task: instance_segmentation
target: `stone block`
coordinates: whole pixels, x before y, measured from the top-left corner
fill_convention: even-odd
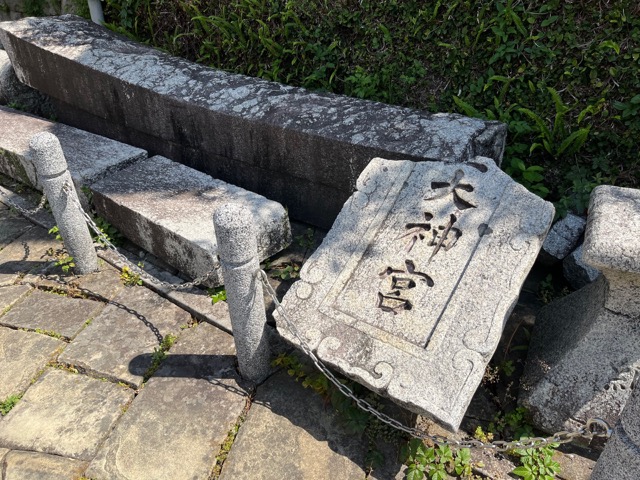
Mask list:
[[[0,317],[4,314],[18,301],[25,295],[32,290],[32,287],[25,285],[17,285],[13,286],[8,286],[0,287]]]
[[[506,131],[505,125],[449,114],[435,114],[325,93],[317,93],[262,80],[215,70],[167,55],[149,47],[135,43],[83,19],[66,15],[58,18],[34,18],[2,23],[0,36],[20,80],[52,97],[61,121],[97,132],[189,165],[213,176],[266,196],[287,206],[293,218],[328,228],[355,187],[355,180],[374,156],[383,156],[394,159],[464,161],[477,155],[489,156],[500,162]]]
[[[93,199],[97,211],[132,241],[193,278],[207,274],[217,262],[217,241],[213,225],[213,214],[217,208],[228,202],[240,203],[246,206],[254,216],[258,238],[258,251],[260,260],[269,257],[286,247],[292,241],[287,213],[281,205],[256,194],[234,186],[166,158],[157,156],[140,162],[113,174],[92,185]],[[211,284],[222,284],[221,271],[216,271],[211,278]]]
[[[520,402],[529,408],[538,427],[548,432],[576,428],[590,418],[599,417],[614,425],[632,392],[640,367],[640,331],[637,327],[640,316],[640,219],[640,191],[616,187],[604,186],[593,189],[582,254],[583,261],[592,267],[599,268],[603,274],[593,283],[543,308],[537,317],[525,370],[521,383]]]
[[[234,342],[231,336],[207,324],[201,324],[184,332],[169,354],[162,367],[140,392],[108,439],[100,449],[85,475],[96,480],[173,480],[209,478],[221,445],[245,407],[247,393],[236,381]],[[137,368],[135,361],[131,368]]]
[[[0,209],[0,222],[2,222],[2,230],[0,230],[0,250],[5,247],[16,238],[32,227],[32,224],[18,213],[7,208]],[[0,205],[4,206],[1,202]]]
[[[544,242],[541,252],[541,260],[550,265],[562,260],[574,250],[580,241],[586,225],[586,220],[581,217],[571,214],[568,215],[554,224]]]
[[[0,106],[0,172],[41,190],[29,148],[29,141],[36,134],[46,132],[54,134],[59,140],[71,174],[77,189],[89,185],[108,174],[146,157],[145,151],[107,138],[77,129],[61,123],[56,123],[5,107]]]
[[[499,341],[504,324],[518,298],[521,287],[536,257],[553,218],[553,207],[514,182],[488,158],[476,157],[473,162],[464,164],[431,163],[374,159],[358,179],[358,190],[348,201],[320,247],[301,269],[300,278],[285,295],[284,304],[302,337],[321,359],[356,380],[411,410],[424,415],[453,430],[457,429]],[[278,330],[291,342],[298,345],[299,341],[288,329],[283,318],[277,315]]]
[[[51,117],[53,114],[53,108],[47,96],[42,94],[36,90],[20,82],[17,78],[6,51],[0,49],[0,105],[13,105],[17,106],[22,110],[44,117]]]
[[[103,376],[139,387],[142,383],[145,372],[152,364],[151,355],[166,335],[170,334],[177,336],[180,331],[180,326],[189,323],[191,316],[149,289],[138,287],[129,287],[114,298],[109,304],[64,351],[59,358],[60,362],[78,367],[99,376]],[[129,363],[133,358],[146,353],[145,362],[139,363],[137,371],[133,372],[129,369]]]
[[[51,266],[51,262],[55,259],[48,254],[51,248],[57,249],[60,248],[60,242],[56,241],[52,236],[48,235],[46,230],[38,227],[35,227],[28,230],[0,251],[0,286],[13,284],[17,280],[19,276],[28,273],[32,273],[36,274],[42,272]]]
[[[100,445],[109,434],[115,422],[122,415],[122,410],[133,398],[133,390],[115,384],[55,369],[48,369],[27,391],[23,397],[11,411],[0,422],[0,447],[18,450],[28,450],[71,458],[89,462],[95,455]]]
[[[309,389],[305,389],[282,371],[268,380],[259,387],[254,401],[224,464],[220,480],[230,480],[244,478],[258,478],[262,480],[301,479],[327,480],[364,478],[366,474],[361,465],[364,460],[366,443],[346,431],[337,414],[323,404],[322,398]]]
[[[23,328],[31,330],[40,330],[72,340],[84,327],[86,322],[97,315],[104,307],[103,303],[91,300],[71,298],[39,290],[35,290],[31,295],[14,307],[6,314],[0,318],[0,324],[14,328]]]
[[[57,352],[64,347],[64,342],[54,338],[36,333],[16,330],[0,327],[0,402],[11,395],[19,394],[26,390],[38,372],[46,366],[47,362],[53,358]]]
[[[582,245],[581,245],[563,260],[563,273],[565,278],[573,288],[577,290],[593,282],[601,273],[598,269],[594,268],[582,261]]]
[[[0,468],[4,473],[3,480],[76,480],[82,477],[82,473],[86,469],[87,463],[79,460],[34,452],[26,451],[11,451],[5,456],[4,463],[0,463]]]

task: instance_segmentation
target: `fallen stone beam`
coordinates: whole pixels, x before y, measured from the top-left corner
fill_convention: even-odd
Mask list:
[[[131,41],[78,17],[67,15],[61,17],[31,18],[0,24],[0,40],[8,53],[19,80],[51,97],[60,120],[167,157],[286,205],[294,218],[328,228],[355,187],[355,181],[371,159],[379,155],[390,159],[465,161],[477,155],[487,156],[499,162],[503,151],[506,129],[504,125],[451,114],[436,114],[324,93],[318,93],[212,69],[169,55]]]

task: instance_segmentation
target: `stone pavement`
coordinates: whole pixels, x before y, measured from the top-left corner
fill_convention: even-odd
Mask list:
[[[4,411],[13,401],[16,405],[0,418],[0,480],[223,479],[405,479],[397,445],[379,444],[385,462],[371,472],[365,465],[372,441],[365,435],[354,435],[324,399],[280,370],[256,388],[237,377],[234,342],[229,333],[229,321],[224,302],[212,306],[205,291],[170,293],[139,286],[124,286],[116,269],[101,259],[99,273],[78,277],[64,274],[54,263],[63,245],[40,226],[34,225],[0,203],[0,403]],[[294,225],[294,245],[270,266],[276,273],[280,262],[300,261],[319,245],[302,227]],[[507,479],[514,466],[503,457],[475,451],[473,459],[484,463],[480,478]],[[575,455],[564,455],[566,480],[586,480],[594,461]],[[491,413],[481,413],[487,404],[477,395],[463,425],[467,432],[478,418],[491,418]],[[288,284],[273,281],[281,297]],[[155,269],[165,279],[173,278],[170,272]]]

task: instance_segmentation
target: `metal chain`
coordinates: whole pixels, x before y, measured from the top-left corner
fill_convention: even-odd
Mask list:
[[[100,240],[100,242],[113,252],[118,258],[122,262],[129,268],[141,277],[154,284],[172,290],[181,290],[191,288],[201,284],[212,276],[215,272],[221,268],[218,260],[211,270],[205,274],[189,282],[185,282],[180,284],[174,284],[157,279],[132,262],[117,249],[103,232],[86,212],[75,195],[70,194],[73,188],[68,181],[63,187],[63,190],[82,215],[86,222]]]
[[[30,209],[26,209],[14,203],[7,199],[3,199],[2,202],[7,204],[9,207],[13,208],[22,214],[26,216],[33,215],[37,213],[42,209],[43,209],[47,199],[45,194],[43,193],[39,203],[36,208]]]
[[[422,440],[429,440],[437,444],[446,445],[458,448],[477,448],[490,449],[496,451],[505,451],[517,449],[540,448],[553,443],[570,443],[576,436],[591,439],[595,437],[611,437],[612,430],[604,420],[597,418],[589,419],[584,426],[575,431],[560,431],[549,437],[538,437],[528,438],[517,441],[495,441],[488,443],[473,439],[461,441],[437,435],[431,435],[421,430],[403,425],[402,423],[379,411],[364,399],[357,397],[349,387],[338,380],[335,376],[323,363],[311,349],[301,335],[278,299],[275,291],[269,283],[267,274],[263,270],[259,270],[256,274],[273,300],[278,311],[282,317],[287,328],[295,337],[304,353],[310,357],[314,364],[331,382],[340,392],[354,401],[359,408],[373,415],[382,422]]]

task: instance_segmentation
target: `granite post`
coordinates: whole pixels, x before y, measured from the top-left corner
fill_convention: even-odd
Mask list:
[[[66,248],[76,265],[76,271],[80,274],[85,274],[97,270],[97,257],[86,222],[77,206],[78,197],[59,141],[56,136],[48,132],[42,132],[33,136],[30,141],[30,152],[37,171],[39,181],[48,200]],[[70,186],[67,192],[63,190],[65,184]]]
[[[218,249],[236,348],[240,373],[246,379],[260,384],[268,375],[270,370],[270,350],[265,330],[266,324],[266,314],[261,284],[256,275],[260,268],[257,253],[257,235],[253,216],[247,208],[239,204],[227,203],[219,208],[212,217],[218,243]]]
[[[615,428],[612,436],[608,441],[592,473],[591,479],[632,480],[636,479],[640,470],[640,389],[636,388],[627,403]]]

